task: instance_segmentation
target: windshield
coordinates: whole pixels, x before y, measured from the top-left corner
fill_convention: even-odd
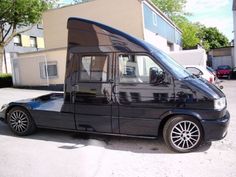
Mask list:
[[[154,49],[154,55],[159,59],[161,63],[165,65],[171,73],[175,75],[178,79],[181,79],[186,78],[192,76],[183,66],[178,63],[173,59],[169,56],[163,52],[156,49],[155,51]]]
[[[222,70],[226,70],[231,69],[231,67],[227,65],[221,65],[223,66],[218,66],[218,69]]]

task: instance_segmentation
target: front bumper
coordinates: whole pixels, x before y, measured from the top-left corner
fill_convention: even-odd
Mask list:
[[[220,118],[221,119],[211,120],[201,120],[204,131],[204,137],[205,141],[213,141],[222,139],[226,136],[227,132],[227,130],[229,123],[230,119],[230,115],[228,111],[227,111],[224,117]]]

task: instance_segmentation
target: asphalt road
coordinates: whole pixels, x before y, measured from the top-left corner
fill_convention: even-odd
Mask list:
[[[151,140],[130,138],[103,136],[82,136],[74,133],[40,129],[36,134],[25,137],[17,137],[12,134],[7,125],[0,122],[0,177],[112,177],[181,177],[236,177],[236,115],[236,81],[224,81],[224,91],[228,100],[228,109],[231,115],[231,120],[228,134],[224,140],[203,144],[197,152],[182,154],[174,153],[167,149],[163,140]],[[48,93],[44,91],[23,90],[17,89],[0,89],[0,106],[7,102],[24,98],[32,97]]]

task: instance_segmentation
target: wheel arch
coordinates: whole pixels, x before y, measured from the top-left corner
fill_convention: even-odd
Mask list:
[[[8,114],[10,111],[11,110],[16,107],[19,107],[24,109],[30,114],[29,108],[25,105],[17,104],[13,104],[11,105],[6,109],[5,116],[5,121],[7,121],[8,115]]]
[[[163,130],[165,125],[167,121],[173,117],[178,116],[186,116],[191,117],[198,121],[200,123],[202,130],[203,134],[203,138],[205,134],[204,131],[201,121],[202,120],[201,116],[197,113],[196,112],[188,111],[184,110],[186,111],[176,110],[178,111],[170,111],[163,114],[160,119],[161,119],[158,130],[158,135],[163,135]]]

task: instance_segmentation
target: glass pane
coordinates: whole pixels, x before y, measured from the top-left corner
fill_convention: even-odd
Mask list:
[[[107,57],[105,56],[97,56],[95,57],[96,56],[92,57],[92,61],[91,74],[91,80],[98,81],[107,81]]]
[[[201,71],[199,69],[191,67],[187,67],[189,68],[186,68],[191,74],[196,75],[200,75]]]
[[[120,82],[127,83],[149,83],[150,70],[153,68],[156,68],[158,72],[163,71],[150,57],[142,55],[136,55],[138,56],[130,55],[120,55],[119,58]]]
[[[36,37],[30,37],[30,46],[32,47],[36,47]]]
[[[14,43],[20,43],[20,35],[19,37],[18,35],[14,37]]]
[[[91,59],[93,57],[88,56],[90,57],[83,57],[81,62],[80,73],[80,79],[83,80],[90,80],[90,75]]]
[[[47,66],[48,70],[48,74],[49,78],[51,76],[57,76],[57,67],[54,63],[54,65],[49,65]]]
[[[108,57],[106,56],[85,56],[87,57],[82,57],[80,75],[80,80],[93,81],[99,81],[103,82],[107,81],[107,77]]]

